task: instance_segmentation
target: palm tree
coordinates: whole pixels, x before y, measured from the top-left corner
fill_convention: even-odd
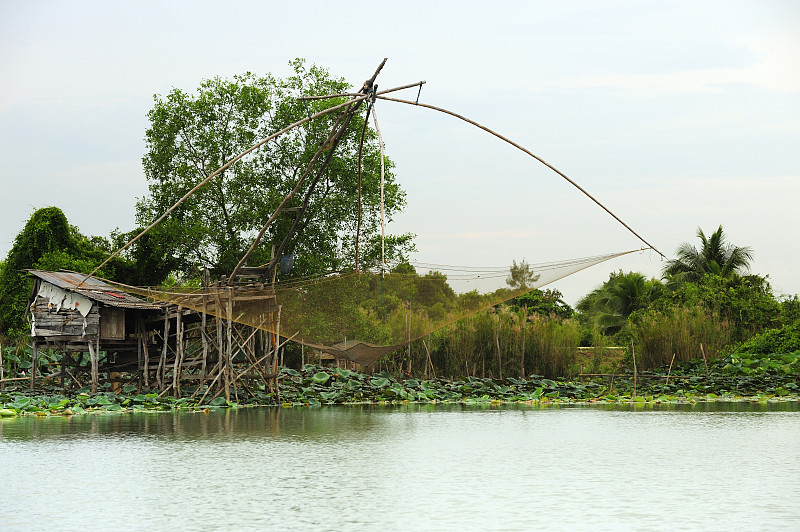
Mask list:
[[[663,289],[662,283],[656,279],[649,279],[642,274],[637,272],[620,273],[612,273],[609,279],[603,285],[586,296],[579,302],[576,308],[586,313],[592,323],[596,325],[607,334],[613,334],[619,331],[627,322],[628,317],[635,311],[647,308],[661,293]]]
[[[708,237],[698,227],[697,235],[701,241],[702,245],[699,250],[689,243],[684,243],[677,249],[677,258],[669,260],[663,271],[663,277],[671,281],[684,282],[699,282],[705,274],[714,274],[723,277],[731,277],[749,271],[750,263],[753,259],[752,248],[735,246],[726,242],[721,225],[717,230]]]

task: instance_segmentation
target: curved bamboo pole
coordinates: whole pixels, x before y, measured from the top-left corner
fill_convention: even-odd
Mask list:
[[[436,106],[405,100],[378,95],[377,98],[390,101],[423,107],[441,112],[460,119],[485,131],[508,143],[532,157],[552,170],[575,187],[604,210],[640,240],[657,253],[663,258],[666,258],[664,254],[648,242],[610,210],[569,177],[547,162],[527,149],[506,137],[481,124],[454,112]]]
[[[291,124],[277,132],[269,136],[247,149],[237,155],[201,181],[181,198],[158,218],[131,240],[123,246],[114,252],[103,262],[98,266],[79,283],[75,288],[80,288],[87,279],[93,275],[114,258],[143,236],[162,221],[188,198],[212,179],[220,174],[236,162],[248,154],[262,146],[271,140],[313,119],[349,105],[357,101],[361,101],[371,95],[360,95],[360,96],[311,115]]]

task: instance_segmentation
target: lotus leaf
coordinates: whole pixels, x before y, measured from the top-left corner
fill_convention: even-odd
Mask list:
[[[381,388],[385,387],[389,384],[389,380],[387,378],[383,377],[379,377],[377,378],[373,378],[370,382],[371,385],[376,388]]]
[[[321,371],[314,374],[311,379],[314,383],[319,384],[323,384],[327,382],[330,379],[331,375],[323,371]]]

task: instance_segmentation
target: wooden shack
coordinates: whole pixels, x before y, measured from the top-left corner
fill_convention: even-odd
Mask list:
[[[161,319],[165,310],[162,305],[146,302],[112,287],[96,278],[73,272],[53,272],[37,270],[27,270],[35,280],[29,300],[29,314],[33,346],[33,358],[31,386],[35,385],[38,350],[42,347],[58,349],[67,359],[74,353],[89,352],[91,360],[91,376],[93,392],[97,389],[99,365],[99,355],[101,351],[113,355],[115,364],[124,363],[128,360],[135,365],[140,364],[141,352],[148,349],[149,339],[147,324]],[[67,360],[62,360],[61,382],[67,369]]]

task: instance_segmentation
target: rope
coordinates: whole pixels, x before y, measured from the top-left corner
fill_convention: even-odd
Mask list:
[[[657,252],[662,258],[666,258],[664,254],[648,242],[605,206],[574,181],[552,165],[522,146],[502,135],[477,122],[449,110],[431,105],[378,95],[378,98],[389,101],[424,107],[441,112],[460,119],[477,127],[491,134],[508,143],[532,157],[552,170],[575,187],[604,210],[647,246]]]
[[[86,280],[87,280],[108,263],[131,245],[137,241],[154,227],[162,221],[188,198],[212,179],[218,175],[248,154],[262,146],[271,140],[294,128],[299,126],[313,119],[348,105],[357,100],[359,101],[369,96],[363,95],[359,97],[321,111],[309,117],[305,118],[293,123],[277,132],[269,136],[232,158],[218,169],[202,180],[182,197],[158,218],[136,236],[123,246],[114,252],[79,283],[75,288],[80,288]]]
[[[374,105],[372,109],[372,114],[379,142],[381,160],[380,163],[381,172],[380,191],[381,215],[381,266],[382,276],[385,275],[385,268],[386,264],[385,257],[385,174],[384,151],[384,145],[381,134]]]

